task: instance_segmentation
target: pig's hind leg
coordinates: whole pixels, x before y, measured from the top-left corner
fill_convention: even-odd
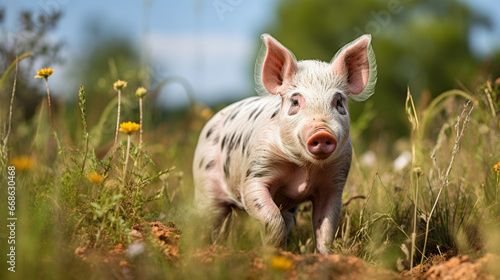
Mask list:
[[[227,232],[224,228],[231,213],[232,202],[228,194],[222,167],[220,152],[219,148],[222,134],[221,130],[224,110],[214,116],[206,125],[201,133],[195,153],[193,168],[193,173],[195,189],[195,204],[198,213],[203,220],[203,223],[209,225],[211,241],[215,243],[222,239]]]
[[[233,205],[223,202],[221,202],[217,207],[217,209],[212,221],[211,236],[211,240],[213,244],[219,244],[224,242],[227,240],[231,226],[232,220],[232,215]]]
[[[195,203],[198,209],[198,211],[205,223],[210,225],[210,238],[212,243],[219,243],[226,239],[228,232],[228,226],[230,223],[230,219],[233,205],[222,190],[221,184],[224,184],[212,176],[203,176],[204,179],[199,180],[196,184],[195,199]]]

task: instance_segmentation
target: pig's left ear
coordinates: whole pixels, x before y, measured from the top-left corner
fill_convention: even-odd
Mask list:
[[[348,96],[355,101],[363,101],[370,97],[373,94],[377,78],[377,70],[375,56],[371,44],[371,35],[363,35],[354,41],[348,44],[338,51],[331,63],[335,74],[347,78],[348,90],[351,94]]]
[[[255,66],[255,76],[256,90],[260,95],[269,93],[274,95],[283,93],[286,88],[291,82],[291,80],[297,69],[297,63],[293,54],[273,37],[267,34],[263,34],[261,38],[263,42],[263,46],[260,51]]]

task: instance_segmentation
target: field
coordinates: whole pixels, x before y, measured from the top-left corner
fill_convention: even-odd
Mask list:
[[[193,190],[191,171],[192,158],[198,135],[203,125],[219,108],[212,108],[193,102],[188,110],[167,116],[165,121],[154,125],[152,120],[158,117],[149,101],[150,91],[140,98],[135,95],[136,89],[123,83],[109,83],[110,95],[101,97],[100,104],[107,104],[102,111],[94,109],[88,101],[84,85],[74,91],[79,93],[75,104],[50,103],[48,97],[39,105],[33,118],[24,120],[16,108],[15,83],[7,84],[2,77],[2,96],[8,96],[1,118],[0,188],[2,195],[1,220],[12,228],[2,226],[0,239],[2,251],[0,279],[328,279],[404,279],[409,277],[435,279],[449,275],[471,279],[494,279],[500,276],[500,222],[500,79],[486,81],[475,89],[450,90],[429,101],[416,102],[408,90],[406,106],[394,109],[406,114],[410,137],[392,141],[381,138],[366,143],[360,140],[375,114],[369,110],[352,122],[351,134],[354,142],[354,158],[345,191],[342,217],[333,247],[336,254],[327,257],[314,254],[310,204],[302,205],[286,251],[265,247],[261,242],[258,224],[241,211],[234,211],[228,241],[211,246],[207,243],[206,224],[197,218],[192,202]],[[50,90],[50,73],[38,72],[40,80]],[[18,75],[15,63],[4,75]],[[116,128],[119,113],[121,129]],[[138,123],[124,125],[129,120]]]

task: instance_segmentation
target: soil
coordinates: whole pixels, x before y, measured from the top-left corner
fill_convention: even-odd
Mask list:
[[[353,256],[346,256],[338,254],[327,255],[311,254],[301,255],[279,250],[273,251],[271,259],[265,259],[255,251],[235,251],[227,247],[218,245],[212,245],[198,251],[188,260],[197,262],[202,266],[210,267],[214,262],[227,260],[236,263],[246,262],[245,267],[255,279],[270,278],[264,276],[278,272],[282,274],[285,279],[356,279],[441,279],[445,280],[458,279],[482,279],[495,280],[500,276],[499,272],[500,256],[487,254],[480,258],[476,259],[466,255],[448,258],[444,256],[434,256],[422,266],[413,267],[413,270],[400,273],[379,268]],[[100,262],[112,265],[118,268],[124,278],[133,278],[134,270],[132,262],[145,251],[145,246],[154,246],[176,267],[182,260],[183,256],[179,249],[181,234],[180,230],[171,222],[164,223],[158,222],[154,222],[144,225],[134,225],[130,232],[133,242],[126,248],[122,243],[99,254]],[[75,250],[75,255],[87,262],[94,262],[96,258],[90,259],[93,249],[80,247]]]

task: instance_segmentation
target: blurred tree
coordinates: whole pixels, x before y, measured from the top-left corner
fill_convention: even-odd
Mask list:
[[[446,0],[438,1],[426,0],[400,1],[396,0],[382,1],[367,0],[349,1],[316,0],[312,1],[298,0],[282,1],[278,9],[277,19],[267,31],[292,50],[298,59],[320,59],[329,62],[336,51],[345,44],[366,33],[373,34],[372,43],[378,64],[378,81],[375,95],[366,102],[373,102],[377,115],[370,128],[370,136],[376,136],[381,131],[392,131],[396,137],[407,132],[407,119],[404,113],[404,105],[408,84],[413,95],[417,98],[423,90],[429,90],[434,97],[444,91],[456,87],[456,79],[468,84],[478,73],[480,63],[472,57],[469,39],[471,27],[478,25],[489,27],[490,23],[488,18],[471,10],[465,3],[455,0]],[[351,107],[352,119],[358,117],[365,105],[352,102]]]
[[[61,16],[61,12],[54,12],[50,14],[41,12],[23,11],[19,14],[17,30],[10,32],[3,32],[0,41],[0,68],[2,72],[6,70],[11,63],[15,61],[16,57],[26,52],[34,54],[19,64],[18,75],[16,89],[16,103],[17,109],[22,111],[26,120],[34,114],[36,108],[44,96],[46,90],[43,86],[40,91],[39,83],[33,79],[36,73],[35,67],[50,67],[62,61],[61,53],[60,51],[64,44],[60,41],[48,39],[49,33],[55,29]],[[14,73],[12,72],[0,90],[0,106],[2,113],[7,111],[10,102]],[[3,23],[5,9],[0,9],[0,27],[3,27]],[[58,105],[55,101],[53,105]]]

